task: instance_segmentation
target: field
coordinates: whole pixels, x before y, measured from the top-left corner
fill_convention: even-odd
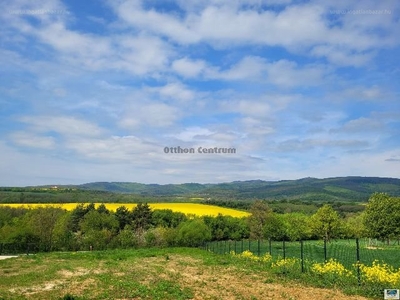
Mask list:
[[[287,279],[264,268],[260,264],[226,255],[219,255],[198,249],[180,248],[167,248],[163,249],[151,248],[151,249],[80,252],[56,252],[43,254],[27,255],[0,261],[0,299],[147,299],[173,300],[186,299],[247,299],[251,300],[262,299],[287,299],[298,300],[319,299],[342,300],[362,300],[368,298],[347,295],[335,288],[328,289],[318,288],[309,284]]]
[[[236,217],[244,217],[249,216],[249,213],[242,211],[233,209],[225,208],[217,206],[194,203],[149,203],[150,209],[170,209],[175,212],[181,212],[187,214],[191,214],[199,216],[209,215],[210,216],[216,216],[219,214],[231,216]],[[21,207],[31,208],[51,206],[55,207],[59,207],[68,210],[72,210],[76,207],[78,203],[44,204],[40,204],[36,203],[32,204],[12,203],[14,204],[0,204],[0,206]],[[104,203],[108,210],[115,211],[119,207],[124,206],[130,210],[134,208],[138,204],[132,203]],[[97,207],[102,203],[95,203],[95,206]]]

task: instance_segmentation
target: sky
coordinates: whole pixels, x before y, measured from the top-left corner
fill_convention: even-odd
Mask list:
[[[40,0],[0,0],[2,8],[0,12],[0,186],[19,186],[53,184],[76,184],[98,181],[116,181],[165,184],[193,182],[212,183],[259,179],[268,181],[298,179],[306,177],[369,176],[400,178],[400,2],[396,0],[309,0],[163,0]],[[221,148],[221,153],[206,153],[202,149]],[[191,150],[195,153],[179,153],[178,148]],[[222,149],[234,149],[224,154]]]

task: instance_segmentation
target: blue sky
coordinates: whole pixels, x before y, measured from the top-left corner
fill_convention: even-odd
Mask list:
[[[40,1],[16,0],[2,2],[0,21],[0,186],[19,186],[45,184],[76,184],[95,181],[129,181],[160,184],[191,182],[209,183],[256,179],[269,180],[296,179],[306,177],[365,176],[400,177],[400,3],[396,0],[387,1],[295,0],[166,0],[70,1],[48,0]],[[235,154],[206,154],[197,152],[198,147],[236,148]],[[196,148],[195,154],[165,153],[164,147]]]

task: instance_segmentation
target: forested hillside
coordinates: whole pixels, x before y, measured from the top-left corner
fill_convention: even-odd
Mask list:
[[[261,199],[280,200],[284,199],[289,200],[316,201],[366,201],[373,192],[385,192],[395,196],[400,196],[400,179],[392,178],[368,177],[338,177],[334,178],[319,179],[315,178],[305,178],[297,180],[271,181],[254,180],[252,181],[237,181],[229,183],[211,184],[200,184],[194,183],[161,185],[155,184],[122,183],[114,182],[107,183],[103,182],[90,183],[76,186],[81,189],[109,191],[123,193],[131,193],[149,196],[199,196],[208,198],[227,199]]]
[[[210,184],[187,183],[183,184],[169,184],[165,185],[122,182],[100,182],[88,183],[80,185],[60,186],[51,185],[47,186],[25,187],[6,187],[0,188],[0,202],[4,203],[51,202],[155,202],[182,201],[197,201],[201,200],[214,201],[228,201],[237,200],[241,202],[245,200],[268,200],[314,202],[365,202],[374,192],[384,192],[394,196],[400,196],[400,179],[392,178],[366,177],[339,177],[326,179],[306,178],[296,180],[272,181],[255,180],[251,181],[237,181],[228,183]]]

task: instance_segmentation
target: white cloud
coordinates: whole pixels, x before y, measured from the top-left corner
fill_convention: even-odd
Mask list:
[[[246,9],[240,6],[229,5],[225,2],[209,2],[204,5],[183,5],[188,11],[186,15],[181,17],[152,9],[146,11],[139,2],[123,1],[113,5],[117,13],[122,20],[133,27],[167,37],[179,43],[188,44],[203,42],[219,47],[229,48],[236,44],[255,44],[273,46],[281,46],[296,53],[305,53],[311,49],[311,54],[316,56],[327,57],[330,62],[341,65],[352,65],[359,66],[364,64],[375,55],[371,50],[388,45],[398,44],[395,37],[397,32],[393,27],[393,22],[383,21],[384,27],[388,34],[383,38],[371,32],[370,27],[364,19],[354,18],[348,21],[349,16],[339,14],[334,16],[341,19],[342,23],[331,25],[326,19],[332,8],[323,3],[305,3],[288,5],[282,11]],[[376,27],[381,25],[382,21],[374,17]],[[198,7],[197,11],[190,9],[190,7]]]
[[[31,17],[45,19],[37,25],[33,25],[21,16],[17,15],[9,22],[7,27],[17,31],[20,36],[25,38],[27,44],[30,38],[38,38],[42,44],[53,50],[53,55],[49,57],[56,57],[57,61],[69,66],[71,65],[83,69],[96,71],[101,70],[126,71],[138,75],[149,75],[154,76],[168,66],[170,56],[173,55],[172,47],[167,43],[158,37],[144,34],[131,35],[123,34],[111,35],[107,36],[81,32],[69,29],[65,18],[57,18],[39,14]],[[48,49],[42,47],[42,51],[48,51]]]
[[[279,86],[289,87],[298,86],[313,86],[321,84],[324,78],[327,74],[327,69],[321,66],[309,66],[299,67],[296,62],[285,60],[279,60],[279,61],[269,64],[268,69],[268,78],[269,82]]]
[[[26,123],[30,126],[29,129],[34,131],[41,132],[54,132],[68,136],[85,136],[89,137],[98,136],[104,134],[105,130],[90,122],[73,117],[67,116],[39,116],[31,117],[26,116],[19,118],[19,121]]]
[[[68,139],[67,147],[77,152],[85,158],[99,160],[106,163],[127,161],[132,163],[141,165],[144,164],[148,164],[146,157],[153,152],[159,151],[160,147],[135,136],[111,136],[113,137],[93,138],[72,138]]]
[[[266,82],[281,87],[314,86],[320,84],[329,74],[328,68],[320,65],[311,65],[299,66],[296,62],[283,59],[273,62],[269,62],[264,58],[253,56],[246,56],[226,70],[219,70],[215,67],[206,69],[204,72],[204,76],[209,79],[213,78],[227,80],[235,80],[258,81]]]
[[[219,78],[227,80],[260,80],[264,77],[265,71],[266,73],[268,67],[264,58],[258,57],[252,57],[248,56],[245,57],[235,65],[233,65],[230,69],[222,71],[215,73],[211,72],[211,76],[209,77]]]
[[[381,87],[374,85],[372,86],[355,86],[346,88],[332,95],[336,100],[341,101],[371,101],[382,102],[388,100],[391,98],[388,94],[383,91]]]
[[[221,99],[219,102],[220,111],[225,112],[235,112],[240,114],[245,117],[251,117],[259,119],[268,119],[273,117],[279,111],[284,109],[291,103],[299,100],[299,96],[295,94],[265,94],[257,97],[253,97],[243,98],[244,96],[238,94],[235,98],[225,99]]]
[[[120,46],[116,48],[113,53],[111,68],[113,69],[120,70],[118,69],[129,71],[135,74],[144,75],[147,73],[157,73],[164,70],[167,66],[170,57],[173,53],[172,47],[161,39],[157,37],[145,35],[141,35],[137,36],[121,36],[117,37],[115,42]],[[110,66],[105,65],[104,67],[109,68]]]
[[[261,120],[250,117],[246,117],[242,119],[241,118],[241,123],[244,127],[244,132],[246,132],[246,136],[261,136],[271,134],[275,132],[275,128],[268,123],[269,122],[261,121]]]
[[[170,136],[182,141],[187,142],[193,142],[199,139],[200,138],[208,137],[214,134],[215,132],[208,130],[210,129],[199,127],[191,127],[187,128],[178,134],[172,135],[170,135]]]
[[[271,6],[288,4],[292,2],[292,0],[191,0],[193,1],[178,0],[177,3],[183,10],[193,12],[199,11],[209,6],[217,6],[222,7],[226,6],[233,7],[237,9],[244,6],[249,7],[258,8],[264,6]]]
[[[13,132],[10,137],[13,142],[14,143],[20,146],[32,148],[45,149],[52,149],[55,147],[56,143],[54,138],[50,136],[40,136],[34,133],[30,132]]]
[[[199,76],[204,70],[206,67],[206,63],[202,60],[193,60],[189,58],[186,57],[173,61],[172,66],[172,68],[175,72],[184,77],[190,78]]]
[[[127,109],[121,119],[118,123],[121,127],[132,130],[142,127],[167,127],[173,125],[179,118],[181,114],[180,110],[176,107],[163,103],[142,103],[138,102],[136,103],[132,103],[131,107],[127,108]]]
[[[223,111],[228,111],[237,112],[245,116],[252,116],[260,118],[264,118],[269,117],[272,112],[271,105],[267,102],[247,100],[239,100],[237,101],[225,101],[220,104]]]
[[[159,93],[161,97],[171,98],[176,100],[185,102],[193,100],[195,96],[195,93],[182,84],[178,82],[176,83],[170,83],[166,85],[159,88],[155,88]]]
[[[381,121],[374,119],[362,117],[357,119],[351,120],[345,123],[342,127],[335,129],[331,129],[331,132],[335,133],[339,132],[349,134],[353,133],[362,134],[371,134],[371,132],[381,132],[383,128],[384,130],[384,125]]]
[[[326,149],[333,148],[339,148],[350,149],[348,150],[354,149],[359,150],[368,148],[369,144],[367,141],[359,140],[346,140],[340,139],[342,140],[324,139],[305,139],[303,140],[294,139],[288,140],[279,143],[276,150],[279,152],[288,152],[305,151],[310,149],[314,149],[317,147],[322,147]]]
[[[120,1],[117,3],[112,1],[111,4],[120,18],[128,24],[145,30],[146,31],[157,32],[179,41],[192,43],[200,41],[199,39],[195,32],[194,32],[182,24],[180,20],[176,17],[165,13],[161,13],[154,10],[144,10],[140,1]]]
[[[318,45],[311,50],[311,54],[320,57],[327,57],[328,61],[334,64],[342,66],[352,66],[359,67],[364,65],[373,58],[373,53],[369,52],[354,52],[346,48],[336,46],[332,45]]]

